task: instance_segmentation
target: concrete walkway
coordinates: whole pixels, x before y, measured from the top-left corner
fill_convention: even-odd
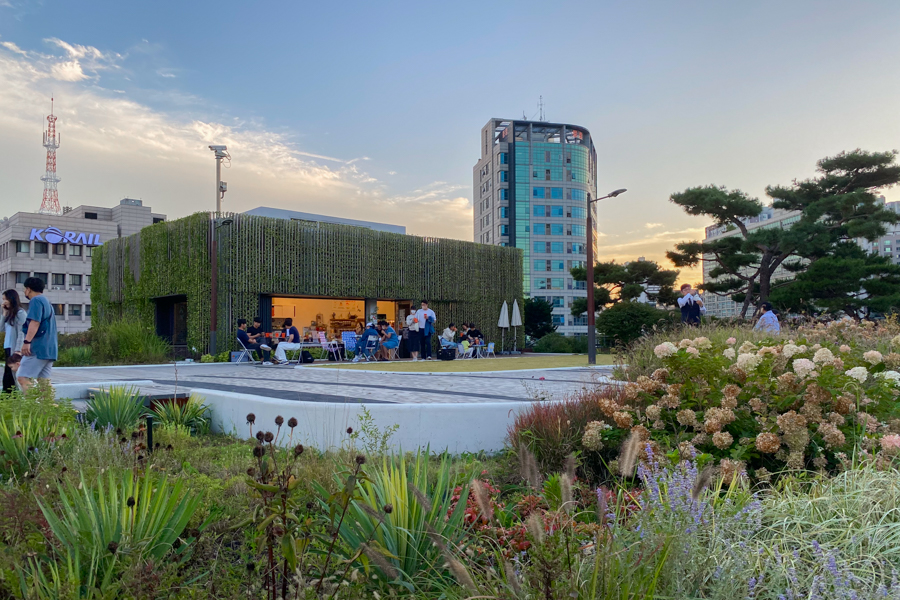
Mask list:
[[[579,368],[465,373],[390,373],[313,368],[270,367],[225,363],[203,364],[195,363],[159,366],[55,368],[52,380],[54,384],[76,384],[96,382],[116,382],[151,381],[155,384],[188,389],[194,388],[267,397],[275,399],[311,402],[385,404],[423,404],[509,402],[562,399],[584,388],[604,381],[611,373],[612,367]]]

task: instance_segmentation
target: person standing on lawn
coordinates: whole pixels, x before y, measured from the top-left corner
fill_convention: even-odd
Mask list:
[[[420,329],[420,346],[419,350],[423,360],[432,360],[432,353],[431,338],[435,330],[434,325],[436,321],[436,315],[429,307],[428,300],[422,300],[420,309],[416,311],[416,317],[418,321]]]
[[[10,367],[9,359],[14,354],[20,353],[24,340],[24,326],[27,316],[26,312],[21,307],[18,293],[14,288],[4,292],[2,301],[3,313],[3,320],[5,333],[4,340],[5,357],[7,361],[4,371],[3,380],[3,392],[7,393],[18,389],[14,372]]]
[[[28,390],[34,379],[46,380],[49,385],[53,363],[58,357],[58,340],[55,314],[52,306],[43,293],[45,285],[42,279],[35,277],[28,277],[24,283],[24,292],[29,304],[24,329],[25,337],[21,351],[23,357],[17,373],[17,379],[23,392]]]

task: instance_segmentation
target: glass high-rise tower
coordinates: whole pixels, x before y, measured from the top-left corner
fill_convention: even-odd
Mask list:
[[[569,271],[573,266],[583,266],[586,260],[586,243],[592,243],[596,258],[596,211],[593,215],[594,231],[586,232],[586,212],[589,198],[596,198],[596,152],[589,131],[581,126],[543,122],[491,119],[482,129],[480,158],[473,170],[474,194],[474,241],[482,243],[522,248],[524,255],[524,291],[527,296],[544,298],[554,307],[553,318],[560,334],[581,335],[587,332],[586,316],[576,319],[569,313],[574,297],[586,297],[585,282],[574,282]]]

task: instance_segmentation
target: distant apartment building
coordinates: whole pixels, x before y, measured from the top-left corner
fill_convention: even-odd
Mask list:
[[[572,317],[570,309],[575,298],[587,296],[585,282],[573,281],[570,271],[573,267],[586,265],[586,243],[592,244],[597,257],[596,206],[592,204],[594,231],[586,232],[588,200],[596,197],[596,151],[589,131],[581,126],[521,120],[491,119],[481,130],[480,157],[473,169],[474,240],[480,243],[521,248],[524,254],[523,289],[526,296],[542,298],[553,306],[553,321],[559,333],[570,335],[587,334],[587,317]]]
[[[74,333],[89,329],[91,322],[91,260],[94,249],[110,239],[134,234],[146,226],[165,220],[165,215],[154,213],[139,200],[125,198],[112,208],[89,206],[79,206],[59,216],[20,212],[0,221],[0,284],[2,290],[13,289],[18,291],[23,303],[27,305],[22,284],[29,277],[38,277],[46,283],[45,294],[54,308],[59,333]]]
[[[749,230],[778,227],[783,228],[788,228],[800,219],[800,211],[789,211],[769,207],[765,207],[758,216],[742,220]],[[707,291],[703,295],[704,303],[707,310],[707,315],[722,318],[736,317],[740,316],[742,305],[731,300],[730,295],[713,294]],[[709,242],[727,236],[739,235],[740,233],[736,228],[708,226],[705,233],[705,241]],[[703,256],[703,283],[707,284],[715,280],[709,274],[718,265],[710,258]],[[792,273],[779,266],[773,274],[772,280],[776,281],[792,277]]]
[[[877,254],[890,259],[893,264],[900,264],[900,223],[889,226],[886,235],[872,242],[862,239],[856,241],[863,249]],[[880,196],[879,201],[886,209],[900,215],[900,202],[896,201],[892,202],[885,202],[884,196]]]

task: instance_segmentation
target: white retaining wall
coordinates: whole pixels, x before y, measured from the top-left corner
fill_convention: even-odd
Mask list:
[[[249,437],[250,430],[246,421],[247,413],[253,413],[256,417],[253,433],[260,430],[276,432],[275,417],[281,415],[286,421],[293,416],[299,420],[293,440],[323,450],[339,447],[347,440],[346,428],[359,429],[358,417],[364,405],[381,430],[396,424],[399,428],[390,441],[395,449],[411,450],[429,445],[432,451],[448,451],[453,454],[482,451],[495,452],[503,448],[508,429],[517,413],[525,409],[532,403],[526,402],[434,404],[375,404],[308,402],[278,399],[197,388],[192,388],[192,392],[204,398],[212,412],[212,431],[220,433],[233,433],[240,437]],[[281,428],[283,435],[279,443],[287,443],[286,425]]]

